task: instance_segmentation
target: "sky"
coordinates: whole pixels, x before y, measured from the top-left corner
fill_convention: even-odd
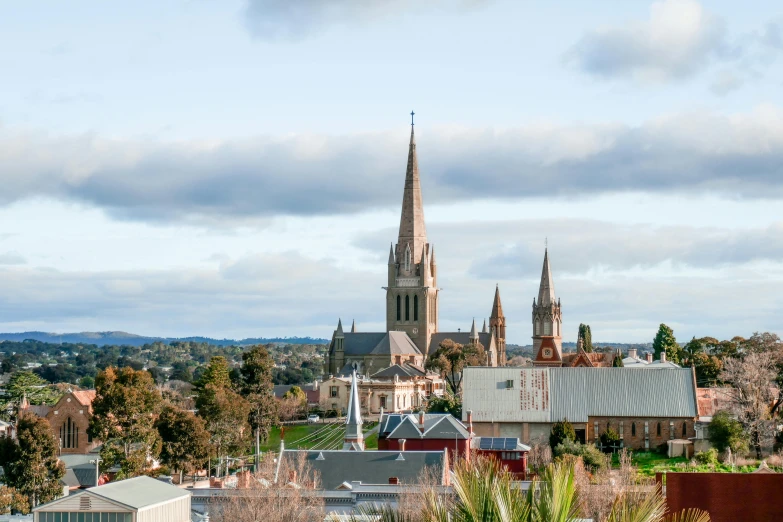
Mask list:
[[[651,342],[660,323],[671,325],[677,338],[750,336],[755,331],[783,332],[783,8],[767,0],[560,1],[482,0],[331,0],[206,0],[83,2],[0,2],[0,331],[125,331],[146,335],[230,338],[286,336],[330,337],[339,317],[363,331],[383,331],[387,249],[396,239],[406,162],[411,109],[416,112],[416,135],[428,237],[437,250],[441,330],[465,329],[489,316],[496,283],[501,289],[509,343],[530,344],[532,301],[537,292],[546,242],[563,314],[564,341],[575,341],[579,323],[590,323],[594,341]]]

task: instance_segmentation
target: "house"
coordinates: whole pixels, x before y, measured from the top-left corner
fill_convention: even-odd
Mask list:
[[[20,411],[28,411],[46,419],[49,423],[55,439],[59,442],[60,454],[86,454],[92,451],[98,444],[87,432],[92,411],[92,403],[96,395],[95,390],[83,390],[79,391],[70,391],[64,394],[54,406],[38,405],[31,405],[24,397],[19,407]]]
[[[445,382],[438,374],[425,371],[422,367],[407,363],[390,366],[368,377],[359,378],[359,394],[362,412],[369,414],[384,412],[398,412],[409,411],[421,407],[429,396],[442,396],[445,390]],[[319,385],[319,403],[324,410],[334,410],[341,413],[347,412],[349,396],[351,371],[346,375],[330,376]]]
[[[476,455],[480,455],[494,459],[498,462],[517,479],[522,480],[527,480],[527,460],[530,447],[521,443],[518,438],[494,437],[477,437],[472,440],[472,447],[473,451]]]
[[[668,440],[695,437],[694,423],[698,417],[695,374],[691,368],[684,369],[676,368],[645,371],[623,368],[606,368],[599,370],[588,368],[539,367],[535,368],[496,368],[470,367],[465,369],[463,380],[463,420],[467,418],[468,411],[472,411],[474,432],[481,437],[517,437],[525,444],[542,443],[547,440],[553,423],[566,419],[574,426],[577,436],[582,441],[594,441],[610,428],[619,434],[622,447],[641,449],[657,448],[666,444]]]
[[[450,414],[426,414],[421,412],[417,414],[383,414],[379,421],[378,444],[378,450],[417,451],[439,451],[446,450],[450,452],[451,462],[457,457],[470,458],[472,436],[469,421],[467,427]]]
[[[33,510],[36,522],[68,522],[72,520],[90,522],[103,521],[128,522],[189,522],[191,518],[191,496],[188,491],[150,477],[142,476],[119,481],[96,487],[38,506]]]
[[[284,384],[286,385],[274,385],[273,391],[276,398],[281,399],[292,387],[297,386],[303,390],[307,398],[308,406],[317,406],[320,400],[319,381],[305,384],[297,385]]]

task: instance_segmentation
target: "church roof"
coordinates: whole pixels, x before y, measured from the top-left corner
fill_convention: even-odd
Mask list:
[[[456,343],[464,345],[471,344],[470,333],[468,332],[438,332],[431,335],[430,342],[430,354],[437,350],[441,342],[447,339],[450,339]],[[491,333],[486,333],[482,332],[477,334],[479,341],[485,349],[489,349],[493,339]]]
[[[71,392],[73,396],[78,402],[84,406],[91,406],[92,403],[96,396],[96,390],[80,390]]]
[[[397,256],[401,255],[406,244],[410,244],[414,262],[418,261],[427,242],[427,237],[425,223],[417,157],[414,130],[412,125],[409,147],[409,151],[405,181],[398,241],[398,247]]]
[[[545,249],[545,256],[543,265],[537,304],[540,306],[547,306],[550,304],[556,304],[557,300],[556,299],[554,286],[548,255],[548,249]]]
[[[344,333],[344,352],[346,356],[369,355],[422,355],[417,347],[405,332],[391,331],[393,332],[350,332]]]
[[[335,490],[343,484],[358,481],[364,484],[388,484],[390,478],[395,477],[403,484],[418,484],[426,467],[432,470],[445,481],[447,458],[444,451],[379,451],[291,450],[285,449],[280,457],[295,464],[303,453],[308,471],[318,475],[323,490]]]
[[[422,377],[428,375],[424,369],[417,366],[406,363],[404,364],[395,364],[389,367],[379,371],[370,376],[374,379],[385,378],[394,378],[396,375],[402,378],[417,377]]]

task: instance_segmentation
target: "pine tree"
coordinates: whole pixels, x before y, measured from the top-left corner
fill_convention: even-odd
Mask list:
[[[621,353],[619,349],[618,349],[613,359],[613,363],[612,366],[615,367],[624,367],[623,358]]]
[[[661,324],[653,342],[654,353],[656,359],[659,359],[662,352],[666,353],[667,360],[677,364],[679,364],[681,360],[681,354],[682,350],[677,342],[672,329],[665,324]]]
[[[260,440],[266,441],[273,427],[279,424],[277,404],[274,394],[272,375],[274,362],[267,349],[261,345],[256,345],[243,353],[241,370],[242,380],[242,394],[251,405],[250,415],[248,421]]]
[[[62,486],[59,481],[65,474],[64,466],[57,458],[58,446],[47,421],[29,413],[24,413],[20,416],[17,426],[17,437],[7,454],[8,461],[4,466],[6,484],[28,498],[31,507],[56,499],[62,494]]]
[[[578,333],[578,339],[582,339],[583,347],[584,351],[589,353],[593,352],[593,347],[592,343],[590,326],[585,324],[580,323]]]

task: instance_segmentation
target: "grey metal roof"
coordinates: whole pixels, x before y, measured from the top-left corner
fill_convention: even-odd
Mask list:
[[[103,485],[87,490],[91,493],[125,505],[138,510],[146,507],[189,496],[189,492],[172,485],[150,477],[140,476]]]
[[[663,369],[653,372],[642,372],[621,368],[550,368],[551,417],[554,422],[565,418],[574,422],[587,422],[589,416],[636,417],[697,417],[695,388],[691,369]]]
[[[424,414],[424,431],[421,430],[419,414],[392,414],[384,415],[384,419],[378,436],[394,439],[412,439],[416,438],[423,439],[444,439],[454,440],[454,438],[463,439],[469,438],[468,429],[457,419],[448,413]]]
[[[343,345],[345,356],[368,355],[422,355],[420,351],[406,333],[393,331],[394,332],[345,332]],[[334,340],[330,347],[330,353],[334,353]]]
[[[426,372],[418,366],[407,364],[395,364],[377,372],[371,376],[373,379],[378,378],[393,378],[395,375],[401,377],[421,377],[426,375]]]
[[[297,461],[300,454],[304,453],[308,468],[318,474],[322,490],[334,490],[346,482],[360,481],[364,484],[388,484],[389,478],[396,477],[403,484],[417,484],[424,468],[431,468],[442,477],[445,457],[444,451],[348,451],[284,450],[282,458]]]
[[[437,350],[441,342],[447,339],[450,339],[456,343],[464,345],[471,343],[469,332],[439,332],[431,335],[430,342],[430,353],[431,353]],[[479,341],[483,346],[485,348],[489,348],[492,340],[492,335],[489,333],[482,333],[478,333]]]

